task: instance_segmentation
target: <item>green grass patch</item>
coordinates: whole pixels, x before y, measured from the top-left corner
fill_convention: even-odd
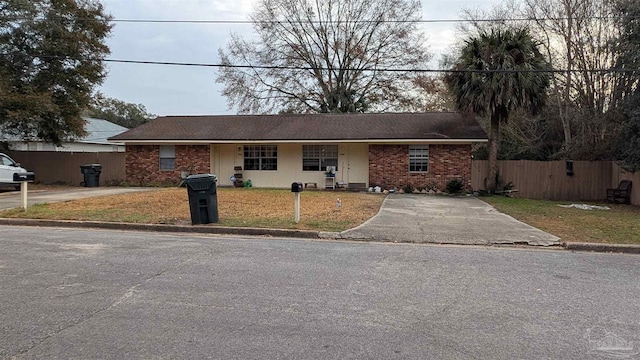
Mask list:
[[[528,224],[560,237],[562,241],[573,242],[587,242],[633,244],[640,244],[640,207],[627,205],[613,204],[603,204],[590,202],[587,204],[608,206],[612,210],[584,210],[573,208],[563,208],[558,205],[568,205],[575,202],[565,202],[511,198],[498,196],[480,198],[500,211]]]

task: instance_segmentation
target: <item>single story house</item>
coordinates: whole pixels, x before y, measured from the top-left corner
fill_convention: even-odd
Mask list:
[[[111,142],[106,139],[115,136],[128,130],[127,128],[117,125],[106,120],[84,117],[86,136],[79,138],[71,138],[63,140],[60,145],[41,141],[26,140],[16,136],[6,134],[0,131],[0,141],[6,142],[11,150],[16,151],[43,151],[66,152],[124,152],[125,148],[124,143]]]
[[[231,186],[238,173],[255,187],[288,188],[292,182],[315,183],[320,187],[335,185],[353,188],[364,188],[377,185],[386,188],[409,186],[417,187],[436,186],[444,191],[447,181],[458,178],[469,188],[471,183],[472,143],[487,142],[487,136],[473,116],[456,113],[437,112],[427,113],[330,114],[286,115],[163,116],[109,139],[126,145],[126,181],[136,184],[178,183],[184,173],[210,173],[218,175],[218,186]],[[326,174],[329,168],[335,170],[333,179]]]

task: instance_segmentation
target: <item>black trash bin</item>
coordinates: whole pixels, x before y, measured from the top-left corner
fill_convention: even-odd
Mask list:
[[[100,164],[87,164],[80,166],[82,174],[84,175],[84,187],[99,187],[99,180],[102,167]]]
[[[217,223],[219,219],[217,201],[217,176],[210,174],[200,174],[196,175],[191,175],[186,178],[185,182],[188,192],[192,224],[198,224]]]

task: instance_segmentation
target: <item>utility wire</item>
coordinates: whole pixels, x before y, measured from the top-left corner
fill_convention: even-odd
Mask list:
[[[343,68],[310,67],[296,66],[276,66],[254,65],[221,64],[201,63],[171,62],[112,59],[104,59],[105,62],[135,64],[160,65],[182,66],[203,67],[230,68],[280,70],[317,70],[326,71],[333,70],[337,71],[400,72],[433,73],[565,73],[569,72],[606,73],[633,73],[640,72],[640,69],[619,69],[615,68],[607,69],[570,69],[522,70],[464,70],[442,69],[410,69],[378,68],[367,68],[363,69]]]
[[[171,23],[216,24],[277,24],[281,23],[292,24],[334,24],[338,22],[334,21],[293,21],[285,20],[275,21],[227,20],[173,20],[151,19],[113,19],[110,21],[125,23]],[[528,21],[560,21],[569,20],[569,17],[556,17],[554,18],[540,18],[536,19],[530,18],[517,18],[473,19],[435,19],[413,20],[358,20],[344,21],[338,23],[351,23],[355,22],[360,23],[463,23],[486,22],[505,22]],[[620,16],[593,16],[587,17],[587,19],[600,20],[631,19],[638,19],[640,16],[628,16],[622,15]]]
[[[371,23],[470,23],[507,22],[530,21],[564,21],[574,18],[566,17],[538,18],[515,18],[471,19],[438,19],[406,20],[350,20],[338,22],[339,21],[300,21],[284,20],[263,21],[241,20],[182,20],[160,19],[110,19],[109,21],[117,23],[149,23],[172,24],[236,24],[240,25],[251,24],[322,24]],[[640,19],[640,16],[630,15],[620,15],[618,16],[591,16],[585,17],[586,19],[599,20],[634,19]],[[13,18],[5,18],[1,20],[9,21],[28,20],[32,20],[32,18],[19,17]],[[79,18],[80,21],[95,21],[95,18]]]
[[[352,68],[334,68],[322,67],[300,66],[257,65],[222,64],[204,63],[180,62],[115,59],[112,58],[100,59],[94,58],[86,60],[97,61],[102,61],[110,63],[153,65],[196,67],[227,68],[252,69],[275,70],[296,70],[311,71],[315,70],[328,71],[351,71],[374,72],[403,72],[426,73],[533,73],[612,73],[629,74],[640,73],[640,69],[633,68],[585,69],[541,69],[519,70],[471,70],[467,69],[463,70],[447,69],[419,69],[387,68],[364,68],[360,69]],[[30,55],[35,58],[44,58],[64,60],[70,58],[62,56],[38,56]],[[0,56],[11,56],[11,54],[5,53],[0,53]]]

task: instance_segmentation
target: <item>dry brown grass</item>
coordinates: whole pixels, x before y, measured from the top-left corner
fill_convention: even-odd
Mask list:
[[[52,191],[69,189],[74,187],[63,185],[47,185],[39,183],[28,183],[28,191]],[[0,184],[0,193],[7,193],[16,191],[15,185],[6,185]]]
[[[564,208],[557,205],[568,204],[572,202],[564,202],[510,198],[498,196],[481,198],[492,205],[498,210],[528,224],[560,237],[562,241],[571,242],[586,242],[636,244],[640,244],[640,207],[627,205],[613,204],[603,204],[610,207],[610,210],[584,210],[572,208]]]
[[[296,225],[293,218],[293,194],[287,190],[265,189],[240,189],[220,188],[217,195],[220,220],[219,225],[226,226],[265,227],[340,231],[359,225],[377,213],[385,197],[378,194],[318,191],[306,191],[301,194],[301,221]],[[4,213],[0,216],[73,220],[173,224],[191,224],[187,190],[183,188],[167,188],[153,191],[84,199],[60,203],[45,204],[32,207],[26,212],[15,210]],[[335,205],[338,197],[343,201],[340,209]]]

